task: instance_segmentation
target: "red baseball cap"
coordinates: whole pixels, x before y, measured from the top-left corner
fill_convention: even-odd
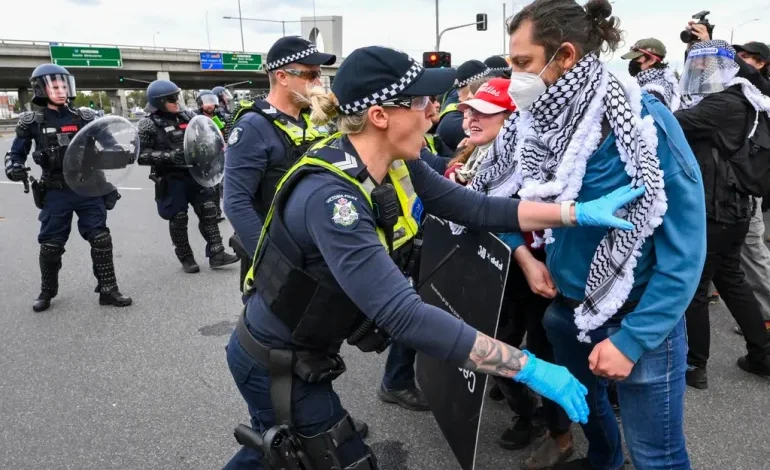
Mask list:
[[[468,108],[472,108],[483,114],[496,114],[505,111],[513,111],[517,108],[508,93],[510,80],[502,78],[493,78],[480,87],[472,99],[459,104],[457,110],[464,111]]]

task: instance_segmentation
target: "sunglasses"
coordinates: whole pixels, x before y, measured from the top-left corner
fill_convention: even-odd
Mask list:
[[[300,78],[309,81],[313,81],[318,80],[322,76],[321,71],[315,70],[307,70],[285,69],[281,69],[286,73]]]
[[[168,103],[176,103],[179,101],[180,97],[180,96],[177,92],[176,94],[170,95],[163,98],[164,101]]]
[[[417,97],[398,97],[384,101],[380,106],[387,107],[400,107],[422,111],[425,110],[428,105],[431,101],[429,96],[419,96]]]

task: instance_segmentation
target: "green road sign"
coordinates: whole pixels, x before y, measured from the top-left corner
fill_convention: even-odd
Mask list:
[[[108,68],[121,68],[123,64],[120,49],[116,48],[102,47],[85,47],[53,46],[50,46],[50,55],[53,63],[64,67]]]
[[[223,70],[252,71],[257,71],[262,70],[262,54],[230,53],[222,53]]]

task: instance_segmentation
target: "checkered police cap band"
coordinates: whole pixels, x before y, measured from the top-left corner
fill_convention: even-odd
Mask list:
[[[339,109],[344,115],[352,115],[357,114],[373,106],[382,104],[384,102],[397,96],[412,84],[423,70],[423,66],[412,59],[412,65],[402,77],[398,81],[379,91],[360,100],[356,100],[351,103],[340,104]]]
[[[511,69],[511,67],[496,67],[492,68],[489,68],[489,71],[492,72],[499,72],[510,71]]]
[[[265,70],[270,71],[277,69],[285,65],[295,62],[299,60],[307,57],[318,52],[317,48],[314,45],[303,51],[289,55],[289,56],[265,64]]]
[[[492,73],[494,69],[487,68],[484,72],[474,75],[462,81],[455,80],[455,88],[461,88],[468,85],[473,82],[481,79],[486,77]],[[507,70],[506,68],[502,70]]]

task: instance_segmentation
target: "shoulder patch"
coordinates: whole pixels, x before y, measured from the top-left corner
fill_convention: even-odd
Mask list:
[[[16,129],[16,132],[19,137],[25,137],[29,135],[30,130],[34,124],[35,120],[35,113],[31,111],[25,111],[19,115],[19,118]]]
[[[330,197],[325,200],[325,205],[327,214],[334,225],[341,228],[348,229],[354,229],[358,224],[360,216],[359,211],[360,211],[359,200],[356,196],[344,193],[340,193]]]
[[[230,132],[227,143],[230,147],[231,146],[235,145],[240,139],[243,129],[240,127],[236,127]]]
[[[97,116],[95,112],[89,108],[78,108],[78,112],[81,118],[85,121],[93,121]]]

